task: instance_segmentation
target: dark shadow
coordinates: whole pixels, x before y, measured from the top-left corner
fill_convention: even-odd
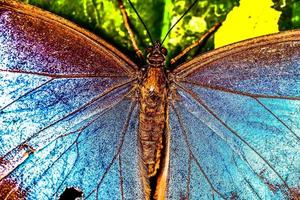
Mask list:
[[[83,193],[80,189],[73,187],[69,187],[67,188],[66,188],[64,192],[61,195],[59,199],[60,200],[79,200],[76,198],[80,198],[83,197]]]

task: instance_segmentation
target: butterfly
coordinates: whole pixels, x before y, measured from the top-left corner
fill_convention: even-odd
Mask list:
[[[147,67],[140,67],[111,45],[94,35],[63,19],[34,7],[13,1],[0,0],[0,193],[0,199],[57,199],[81,197],[85,199],[299,199],[300,167],[300,31],[295,30],[253,39],[214,50],[180,65],[170,72],[164,72],[166,49],[157,41],[147,50]]]

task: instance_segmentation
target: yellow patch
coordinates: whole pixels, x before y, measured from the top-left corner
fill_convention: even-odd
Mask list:
[[[277,11],[271,7],[275,4],[270,0],[240,0],[240,7],[234,7],[232,11],[228,14],[226,19],[215,35],[215,48],[219,47],[246,39],[268,34],[278,32],[278,22],[281,12]]]

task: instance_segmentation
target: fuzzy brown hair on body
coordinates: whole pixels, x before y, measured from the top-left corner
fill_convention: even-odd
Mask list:
[[[150,190],[148,182],[149,178],[156,176],[159,169],[161,169],[162,161],[162,151],[165,145],[163,141],[166,141],[165,135],[166,135],[165,131],[167,126],[166,121],[168,92],[166,75],[164,70],[165,68],[165,61],[166,49],[162,47],[160,43],[156,42],[153,47],[149,48],[147,58],[148,65],[142,77],[140,89],[138,90],[139,94],[140,113],[139,114],[139,137],[142,151],[141,172],[143,172],[145,167],[147,174],[142,174],[145,191],[149,196]]]

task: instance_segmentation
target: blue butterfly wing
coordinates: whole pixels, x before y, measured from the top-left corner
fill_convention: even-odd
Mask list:
[[[119,52],[101,40],[70,23],[48,13],[32,7],[9,1],[1,1],[0,8],[0,179],[0,199],[57,199],[68,188],[76,188],[84,193],[84,197],[88,199],[141,199],[143,194],[138,167],[137,117],[138,107],[130,96],[137,67]]]
[[[170,199],[185,198],[196,199],[297,199],[300,195],[299,189],[300,185],[300,74],[300,30],[271,36],[264,37],[225,47],[194,59],[174,70],[174,87],[173,96],[175,101],[170,103],[170,135],[171,139],[170,148],[170,170],[168,195]]]

